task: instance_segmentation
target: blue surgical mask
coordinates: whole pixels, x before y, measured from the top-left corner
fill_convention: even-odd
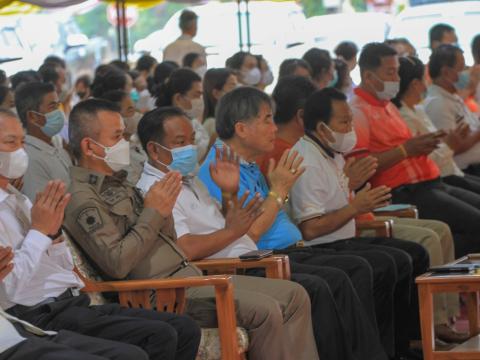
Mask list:
[[[459,75],[458,81],[454,84],[457,90],[463,90],[467,88],[470,82],[470,75],[469,70],[463,70]]]
[[[63,128],[65,124],[65,115],[63,111],[59,109],[55,110],[45,114],[37,113],[39,112],[33,111],[33,112],[45,117],[46,121],[45,125],[41,127],[42,132],[49,137],[52,137],[59,133]]]
[[[137,103],[138,102],[140,97],[138,91],[136,89],[132,89],[130,95],[131,98],[134,103]]]
[[[337,85],[338,79],[338,74],[337,70],[335,70],[333,75],[333,79],[331,80],[327,86],[327,87],[331,87],[331,88],[335,87],[336,83]]]
[[[197,152],[197,145],[189,145],[172,149],[169,149],[158,143],[154,143],[157,145],[170,152],[172,156],[172,162],[168,165],[164,164],[157,160],[158,163],[165,166],[170,170],[180,172],[184,176],[190,175],[194,172],[196,167],[198,163]]]

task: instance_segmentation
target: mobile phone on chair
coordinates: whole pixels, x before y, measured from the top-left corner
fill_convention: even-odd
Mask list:
[[[253,260],[259,260],[263,258],[271,256],[273,254],[273,250],[254,250],[243,254],[239,256],[239,259],[244,261]]]

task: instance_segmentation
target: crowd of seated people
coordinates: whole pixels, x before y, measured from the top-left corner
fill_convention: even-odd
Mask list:
[[[194,47],[181,54],[169,49],[163,62],[145,54],[132,65],[118,60],[98,66],[91,76],[79,73],[73,80],[66,62],[55,56],[48,57],[37,71],[27,69],[16,74],[0,73],[0,360],[41,359],[196,359],[202,328],[218,327],[213,287],[190,287],[185,292],[187,300],[183,314],[124,307],[110,297],[105,305],[94,305],[83,289],[86,284],[76,271],[72,249],[77,249],[103,280],[181,279],[204,274],[194,261],[213,259],[231,259],[252,251],[265,250],[288,257],[290,280],[269,278],[263,268],[252,268],[232,277],[237,324],[249,334],[248,359],[397,360],[422,359],[418,296],[414,279],[430,268],[480,250],[480,125],[479,117],[480,79],[478,65],[467,67],[453,27],[439,23],[430,30],[431,57],[424,65],[407,39],[392,39],[382,43],[370,43],[359,49],[349,40],[338,44],[333,54],[324,49],[310,48],[301,59],[284,59],[276,80],[265,57],[241,51],[226,59],[224,68],[209,68],[202,49]],[[454,326],[462,305],[457,295],[439,293],[434,298],[434,324],[437,348],[447,349],[470,338]],[[196,15],[187,11],[180,23],[185,34],[175,42],[183,43],[196,34]],[[418,219],[381,214],[392,204],[417,207]],[[391,224],[391,235],[378,236],[367,224],[381,220]],[[476,63],[480,63],[480,37],[474,38],[471,50]],[[358,65],[361,83],[355,85],[351,73]]]

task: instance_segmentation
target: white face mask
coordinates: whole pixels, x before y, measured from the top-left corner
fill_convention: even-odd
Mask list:
[[[331,149],[339,153],[347,153],[351,151],[355,146],[357,142],[357,137],[355,131],[353,130],[347,133],[342,133],[336,132],[329,128],[325,123],[324,126],[328,129],[335,140],[332,142],[328,141],[328,144]]]
[[[207,67],[208,66],[204,65],[199,67],[195,69],[194,68],[195,73],[197,73],[202,79],[207,71]]]
[[[243,72],[243,77],[242,75],[243,81],[244,83],[251,86],[256,85],[261,81],[261,77],[262,77],[261,71],[257,68],[253,68],[247,72]]]
[[[267,86],[272,84],[274,80],[274,77],[272,72],[269,68],[267,71],[263,73],[261,79],[261,83]]]
[[[400,87],[400,82],[398,81],[384,81],[374,74],[374,75],[377,79],[383,83],[383,87],[384,87],[383,91],[379,91],[375,90],[378,99],[389,101],[394,98],[398,94]]]
[[[91,139],[94,143],[103,148],[105,152],[105,157],[102,158],[94,154],[92,155],[96,158],[102,160],[115,172],[119,171],[130,165],[130,144],[123,138],[113,146],[107,147]]]
[[[11,179],[16,179],[21,177],[25,174],[28,167],[28,161],[29,163],[28,155],[23,148],[20,148],[15,151],[11,152],[0,152],[0,174],[6,178]]]
[[[192,99],[190,101],[192,106],[190,110],[185,110],[185,113],[192,119],[196,119],[200,121],[203,117],[204,109],[204,104],[203,97],[198,97],[200,98]]]

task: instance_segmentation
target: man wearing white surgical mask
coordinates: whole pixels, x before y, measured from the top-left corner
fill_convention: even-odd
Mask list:
[[[24,183],[21,191],[33,202],[39,189],[43,189],[50,180],[59,179],[68,185],[70,180],[69,169],[72,164],[69,154],[64,148],[56,148],[51,139],[61,131],[65,123],[65,114],[59,108],[59,100],[53,84],[35,82],[26,84],[17,89],[15,99],[16,109],[23,126],[26,130],[25,149],[30,158],[30,162],[24,178]]]
[[[366,250],[381,251],[382,255],[370,255],[364,258],[370,262],[375,274],[382,273],[385,252],[394,259],[397,282],[395,293],[403,293],[405,297],[394,296],[394,319],[395,349],[398,356],[406,356],[408,352],[408,339],[416,339],[413,329],[419,330],[417,297],[414,291],[409,295],[407,289],[411,288],[414,279],[428,268],[428,255],[421,245],[395,238],[365,237],[356,237],[355,218],[369,213],[375,209],[386,205],[391,197],[389,186],[373,186],[368,183],[363,187],[372,173],[366,166],[364,176],[354,176],[350,166],[346,166],[343,154],[352,150],[356,144],[357,137],[353,127],[353,116],[345,95],[336,89],[326,88],[311,95],[305,104],[303,120],[305,127],[305,135],[293,147],[304,159],[305,172],[293,186],[290,192],[290,200],[293,218],[298,224],[306,244],[315,248],[332,249],[339,251],[348,251],[359,256]],[[381,337],[390,328],[383,325],[380,329]],[[382,313],[377,306],[377,316]],[[406,263],[413,267],[407,270]],[[407,252],[411,257],[405,257]]]

